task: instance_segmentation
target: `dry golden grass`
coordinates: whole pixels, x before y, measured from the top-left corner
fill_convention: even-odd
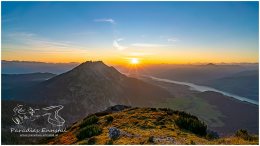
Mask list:
[[[216,140],[208,140],[204,137],[200,137],[190,132],[179,129],[175,124],[174,121],[178,116],[174,114],[170,115],[166,112],[161,110],[157,110],[149,108],[130,108],[116,113],[108,114],[113,117],[113,122],[108,123],[105,116],[100,116],[99,119],[98,124],[102,129],[102,133],[95,137],[96,141],[95,144],[108,144],[109,140],[111,143],[108,133],[108,129],[111,127],[115,127],[128,134],[128,136],[122,134],[118,139],[112,140],[114,144],[122,144],[120,145],[129,144],[258,144],[258,140],[251,141],[247,141],[240,138],[236,137],[221,138]],[[81,120],[69,129],[67,133],[62,134],[56,138],[55,138],[47,144],[87,144],[88,140],[89,139],[85,139],[79,142],[75,136],[79,130],[79,126],[82,121]],[[154,142],[150,143],[148,138],[152,136],[163,139],[169,137],[173,138],[173,142],[166,141]]]

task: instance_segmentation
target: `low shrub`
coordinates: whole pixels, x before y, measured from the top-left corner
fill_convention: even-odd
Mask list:
[[[106,144],[107,145],[113,145],[113,140],[111,139],[107,141]]]
[[[95,115],[93,115],[89,117],[85,119],[84,119],[80,126],[80,128],[93,124],[96,124],[98,121],[99,120],[97,116]]]
[[[97,140],[95,137],[93,137],[89,139],[87,143],[89,145],[95,145]]]
[[[157,120],[153,122],[153,124],[158,126],[159,125],[164,125],[165,123],[164,117],[160,116],[156,119]]]
[[[239,137],[245,140],[250,140],[248,141],[253,140],[253,137],[250,135],[249,134],[247,131],[248,130],[241,129],[237,131],[236,130],[235,136],[238,137]]]
[[[133,124],[133,125],[137,125],[139,122],[138,121],[134,121]]]
[[[114,119],[112,116],[106,116],[105,118],[107,123],[112,123]]]
[[[190,142],[191,145],[196,145],[196,144],[192,139]]]
[[[208,130],[206,135],[206,139],[211,140],[218,139],[219,137],[218,133],[214,131],[210,131]]]
[[[154,136],[150,136],[148,139],[149,144],[150,143],[154,143]]]
[[[147,129],[151,129],[156,128],[154,126],[150,125],[140,125],[140,128],[143,130]]]
[[[177,113],[179,116],[175,121],[176,124],[179,128],[187,130],[195,134],[202,136],[206,136],[207,132],[207,127],[204,122],[201,122],[197,117],[184,112],[176,112],[175,110],[175,114]]]
[[[145,116],[138,116],[137,119],[140,120],[147,120],[147,117]]]
[[[139,127],[143,130],[147,129],[151,129],[155,128],[155,125],[150,121],[145,121],[143,122],[138,124]]]
[[[75,136],[80,140],[81,140],[85,138],[90,138],[90,137],[98,135],[102,133],[102,130],[99,126],[95,125],[89,125],[80,130],[78,134]]]
[[[190,114],[183,111],[173,111],[173,113],[182,117],[192,118],[195,119],[199,119],[195,116]]]
[[[160,121],[164,119],[164,117],[162,116],[160,116],[155,120],[159,122]]]
[[[165,125],[161,125],[160,128],[160,129],[165,128],[167,127]]]

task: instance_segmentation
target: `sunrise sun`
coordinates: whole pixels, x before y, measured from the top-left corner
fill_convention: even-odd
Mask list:
[[[131,64],[139,64],[139,62],[140,62],[138,58],[131,58],[130,61]]]

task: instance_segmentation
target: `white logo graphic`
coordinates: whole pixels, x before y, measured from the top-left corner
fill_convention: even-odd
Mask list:
[[[64,108],[63,107],[62,105],[55,106],[51,106],[39,109],[34,109],[31,107],[22,105],[18,105],[13,109],[14,113],[12,120],[17,124],[22,124],[25,120],[33,121],[43,116],[48,116],[48,123],[52,124],[54,126],[63,126],[65,122],[65,120],[59,115],[59,111]]]

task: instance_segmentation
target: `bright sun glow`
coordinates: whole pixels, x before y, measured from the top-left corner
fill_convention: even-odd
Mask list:
[[[135,58],[131,58],[130,63],[133,64],[139,64],[139,59]]]

